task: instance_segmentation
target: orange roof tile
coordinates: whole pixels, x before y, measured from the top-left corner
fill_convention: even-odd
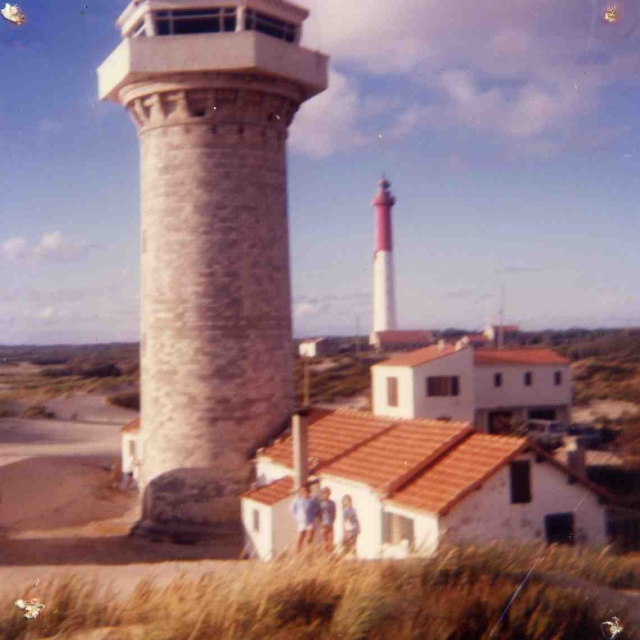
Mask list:
[[[120,433],[136,433],[140,431],[140,417],[139,417],[128,423],[120,429]]]
[[[477,366],[500,364],[501,365],[519,365],[523,364],[540,365],[569,365],[569,360],[561,356],[550,349],[542,348],[514,348],[512,349],[485,349],[474,352],[474,361]]]
[[[322,473],[362,482],[376,489],[387,489],[407,475],[412,475],[472,431],[468,423],[419,420],[397,422],[390,430],[386,431],[321,469]]]
[[[349,410],[325,411],[314,409],[309,416],[308,429],[308,459],[316,459],[321,464],[326,463],[394,424],[398,419],[374,417],[371,413]],[[269,458],[275,462],[289,467],[293,467],[292,439],[289,435],[272,445],[261,450],[258,455]]]
[[[456,348],[448,344],[442,348],[437,344],[414,351],[393,357],[373,366],[407,366],[412,367],[420,365],[436,359],[450,355],[456,352]]]
[[[273,505],[288,497],[293,493],[294,487],[293,478],[290,476],[286,476],[268,484],[256,487],[242,494],[241,497],[248,498],[269,506]]]
[[[455,446],[426,470],[390,496],[389,501],[397,504],[428,511],[436,514],[443,515],[470,493],[481,485],[505,464],[529,447],[527,438],[521,438],[475,433]]]

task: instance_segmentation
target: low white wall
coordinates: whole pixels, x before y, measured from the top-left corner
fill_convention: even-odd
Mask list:
[[[587,544],[606,544],[605,509],[594,494],[580,484],[568,484],[566,475],[546,462],[536,463],[530,454],[521,458],[530,460],[532,502],[524,504],[511,504],[510,472],[509,465],[503,468],[477,491],[467,497],[447,515],[440,519],[440,528],[449,540],[487,542],[497,539],[507,539],[525,542],[545,542],[545,515],[574,512],[576,542]]]

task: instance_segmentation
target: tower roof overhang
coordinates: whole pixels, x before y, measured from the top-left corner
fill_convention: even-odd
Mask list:
[[[305,100],[323,92],[328,87],[328,56],[276,39],[255,31],[243,32],[169,36],[145,38],[126,38],[98,68],[99,99],[119,102],[121,89],[133,83],[161,81],[168,75],[182,74],[225,73],[259,73],[276,78],[281,78],[300,85]]]

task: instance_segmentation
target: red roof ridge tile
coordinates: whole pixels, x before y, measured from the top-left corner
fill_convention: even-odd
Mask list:
[[[426,470],[430,466],[434,464],[462,442],[476,432],[470,426],[456,433],[448,440],[437,448],[432,454],[423,459],[411,468],[389,483],[383,493],[387,495],[390,495],[398,491],[407,484],[415,477]]]

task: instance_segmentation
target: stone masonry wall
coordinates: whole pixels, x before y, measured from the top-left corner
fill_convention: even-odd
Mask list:
[[[121,97],[139,128],[141,151],[142,266],[141,306],[142,462],[143,520],[157,527],[226,525],[240,522],[239,493],[247,488],[251,472],[250,455],[287,421],[293,401],[286,153],[286,132],[300,101],[295,85],[244,74],[212,74],[169,78],[166,82],[128,87]]]

